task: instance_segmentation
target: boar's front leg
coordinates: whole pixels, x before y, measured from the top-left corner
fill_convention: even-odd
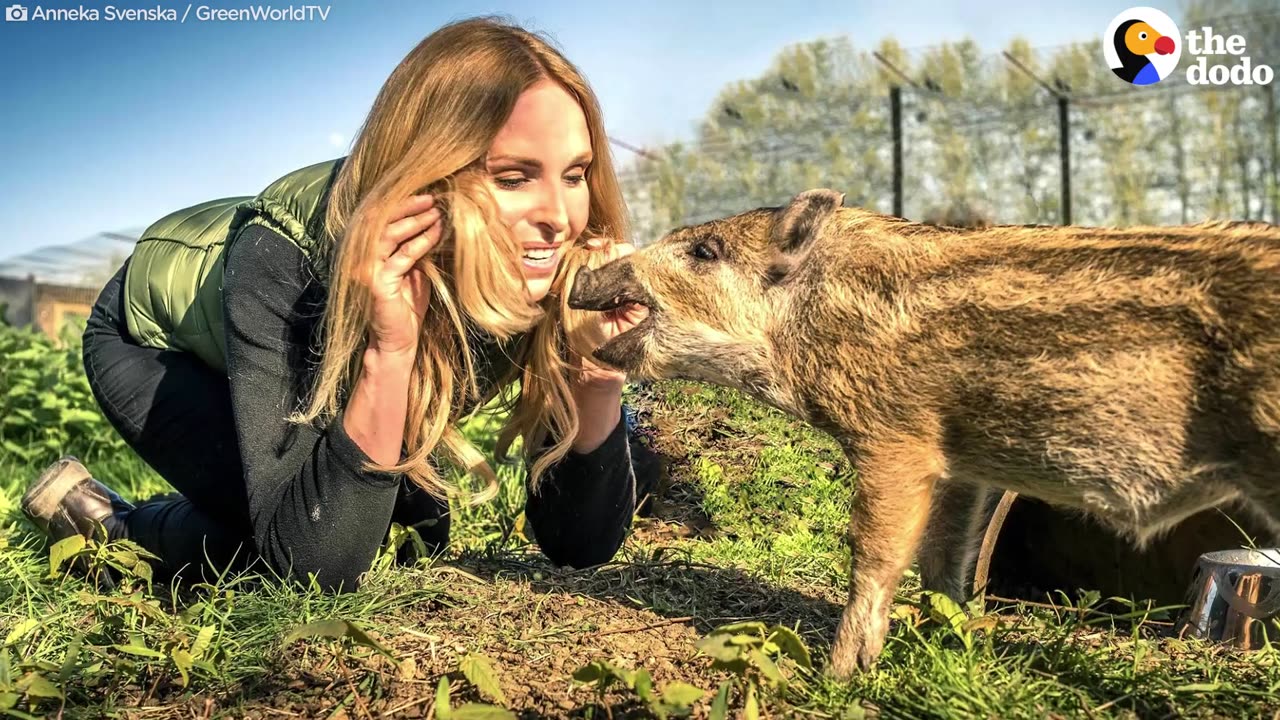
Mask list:
[[[913,438],[899,438],[888,441],[876,440],[850,447],[850,458],[859,473],[850,526],[850,541],[852,546],[851,593],[838,627],[832,651],[831,673],[839,678],[848,678],[857,669],[870,670],[883,648],[894,591],[903,573],[914,556],[929,515],[934,483],[944,474],[945,462],[936,444]]]

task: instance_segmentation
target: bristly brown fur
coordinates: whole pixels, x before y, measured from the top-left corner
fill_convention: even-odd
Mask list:
[[[652,246],[600,271],[599,284],[626,262],[628,279],[652,299],[652,321],[598,350],[597,357],[641,377],[694,379],[736,387],[814,424],[842,442],[860,475],[850,531],[855,555],[850,597],[833,651],[832,668],[841,676],[874,663],[883,642],[893,588],[920,545],[925,584],[961,596],[972,553],[973,518],[984,488],[1004,488],[1089,512],[1140,543],[1203,508],[1238,499],[1280,533],[1280,229],[1263,223],[1220,222],[1178,227],[1111,228],[1000,226],[966,229],[919,224],[858,209],[833,207],[831,191],[809,191],[785,208],[756,210],[673,232]],[[693,248],[713,234],[724,247],[720,257],[697,258]],[[810,231],[807,239],[777,237],[784,219]]]

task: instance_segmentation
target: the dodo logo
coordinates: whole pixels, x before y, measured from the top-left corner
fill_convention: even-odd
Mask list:
[[[1109,67],[1122,79],[1135,85],[1152,85],[1167,77],[1176,69],[1182,52],[1181,33],[1170,17],[1161,11],[1150,7],[1136,7],[1123,11],[1111,21],[1102,42],[1105,57]]]

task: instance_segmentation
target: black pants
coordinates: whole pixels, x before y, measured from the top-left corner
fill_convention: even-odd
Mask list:
[[[125,320],[122,286],[128,260],[103,289],[91,312],[83,338],[83,359],[88,381],[105,417],[136,453],[182,495],[149,500],[110,524],[111,538],[127,537],[162,558],[161,574],[169,575],[187,568],[242,569],[255,559],[246,490],[227,377],[189,353],[145,347],[131,340]],[[409,483],[404,483],[391,521],[416,526],[432,550],[446,544],[449,528],[447,507]]]

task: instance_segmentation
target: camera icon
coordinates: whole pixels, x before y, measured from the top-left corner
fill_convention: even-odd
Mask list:
[[[11,22],[22,22],[28,20],[27,16],[28,12],[25,6],[15,4],[5,8],[5,20]]]

